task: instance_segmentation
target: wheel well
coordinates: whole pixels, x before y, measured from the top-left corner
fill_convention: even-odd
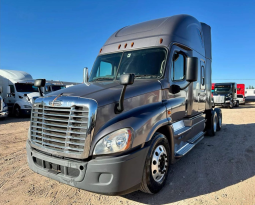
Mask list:
[[[156,132],[158,132],[165,135],[168,140],[170,149],[170,153],[171,163],[174,163],[175,159],[174,161],[174,147],[173,134],[170,127],[168,126],[170,125],[167,125],[163,126],[157,129]]]

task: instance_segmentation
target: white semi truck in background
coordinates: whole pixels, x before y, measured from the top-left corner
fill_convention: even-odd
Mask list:
[[[0,96],[0,120],[6,118],[8,115],[8,107],[4,102],[2,97]],[[2,87],[0,87],[0,93],[1,95],[2,89]]]
[[[23,71],[8,70],[4,70],[0,69],[0,87],[2,91],[0,95],[3,100],[8,107],[9,112],[10,114],[14,114],[16,117],[20,117],[22,115],[30,115],[33,101],[33,98],[38,97],[40,94],[37,87],[34,86],[34,80],[31,75]]]

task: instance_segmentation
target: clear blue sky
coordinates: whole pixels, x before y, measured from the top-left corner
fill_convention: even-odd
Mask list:
[[[199,21],[207,23],[212,27],[213,71],[213,82],[233,81],[255,86],[255,0],[236,1],[234,0],[193,1],[189,0],[175,1],[153,1],[149,0],[145,1],[132,0],[126,1],[120,1],[103,0],[99,1],[75,0],[1,0],[0,57],[0,68],[26,71],[31,74],[35,78],[42,78],[67,81],[82,82],[83,67],[87,67],[91,68],[100,48],[111,34],[122,27],[153,19],[179,14],[188,14],[196,17]],[[239,79],[254,79],[252,80],[237,80]],[[229,80],[215,80],[217,79],[231,79]]]

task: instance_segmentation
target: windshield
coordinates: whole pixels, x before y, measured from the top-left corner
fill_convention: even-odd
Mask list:
[[[33,85],[34,84],[22,83],[15,83],[16,91],[19,92],[38,92],[38,88]]]
[[[59,86],[61,85],[52,85],[52,91],[55,91],[66,88],[67,87],[63,85]]]
[[[220,85],[216,87],[215,86],[215,91],[213,92],[218,93],[227,93],[231,91],[231,85]]]
[[[135,74],[136,78],[159,78],[163,76],[166,59],[166,50],[162,48],[156,48],[154,49],[148,49],[132,51],[127,51],[127,52],[111,54],[99,56],[97,58],[92,69],[91,75],[89,79],[89,82],[97,81],[102,80],[110,80],[119,79],[120,75],[125,74],[131,73]]]

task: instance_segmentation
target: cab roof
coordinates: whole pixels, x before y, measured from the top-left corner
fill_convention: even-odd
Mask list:
[[[189,15],[182,14],[153,20],[141,23],[136,24],[131,26],[127,26],[117,31],[107,40],[103,46],[100,54],[127,50],[147,47],[160,46],[164,46],[169,47],[170,43],[176,43],[184,46],[188,49],[194,50],[205,56],[204,40],[203,31],[203,22],[202,24],[195,18]],[[160,43],[160,38],[164,39],[162,43]],[[135,44],[131,47],[132,42]],[[210,28],[208,25],[204,24],[205,25]],[[126,43],[127,45],[125,49]]]

